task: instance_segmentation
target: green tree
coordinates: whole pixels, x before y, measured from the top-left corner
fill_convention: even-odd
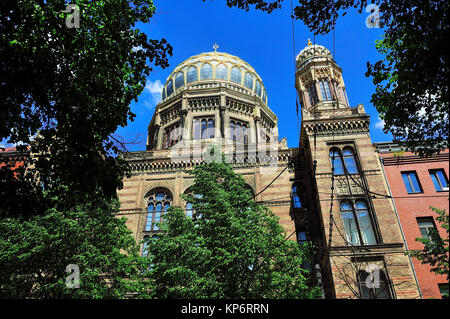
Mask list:
[[[115,218],[120,203],[104,199],[99,195],[97,201],[74,206],[71,210],[60,211],[55,208],[48,208],[43,215],[36,215],[26,220],[15,218],[0,218],[0,263],[2,271],[0,273],[0,298],[122,298],[128,296],[146,297],[145,291],[149,281],[142,277],[142,269],[148,268],[148,260],[138,254],[139,248],[127,227],[124,219]],[[66,285],[67,279],[71,272],[66,272],[66,266],[75,265],[79,268],[80,280],[78,289]],[[51,198],[55,201],[65,200],[61,198]]]
[[[354,8],[361,14],[371,2],[379,6],[379,22],[385,33],[383,38],[376,42],[376,48],[385,58],[374,63],[367,62],[366,76],[372,77],[375,88],[371,101],[385,122],[384,131],[392,133],[394,140],[423,155],[429,155],[447,147],[449,136],[449,91],[448,86],[449,56],[443,43],[450,43],[449,20],[449,2],[441,0],[424,1],[420,0],[377,0],[373,1],[361,0],[323,1],[298,0],[298,4],[294,9],[294,17],[303,21],[314,34],[326,34],[334,27],[339,16],[344,15]],[[267,1],[259,0],[227,0],[228,5],[247,10],[253,5],[257,9],[270,12],[281,7],[282,0]],[[362,22],[360,27],[365,27]]]
[[[431,266],[431,271],[438,274],[446,275],[449,280],[449,214],[444,210],[437,209],[433,207],[429,207],[439,216],[435,219],[440,223],[442,228],[447,232],[447,238],[442,238],[437,229],[430,229],[429,238],[416,238],[416,241],[423,243],[425,247],[421,250],[412,250],[406,253],[418,259],[423,264],[427,264]]]
[[[187,217],[183,209],[174,207],[165,215],[161,227],[162,232],[158,237],[149,240],[149,258],[152,264],[149,274],[154,286],[152,296],[156,298],[313,298],[318,296],[318,289],[308,285],[307,272],[303,267],[311,247],[307,245],[301,246],[297,242],[286,239],[286,235],[276,216],[266,208],[255,203],[250,192],[245,186],[244,179],[239,174],[235,174],[229,164],[212,162],[213,163],[197,166],[191,173],[196,177],[192,190],[195,195],[183,195],[184,199],[193,204],[194,213],[192,218]]]
[[[114,198],[116,191],[122,184],[122,178],[127,170],[125,163],[116,156],[119,149],[113,134],[119,126],[124,126],[136,116],[130,111],[130,103],[138,97],[145,87],[146,78],[152,70],[151,64],[167,67],[167,54],[171,54],[173,48],[163,40],[148,39],[146,34],[139,29],[137,23],[147,23],[156,11],[152,0],[91,1],[87,0],[70,1],[78,6],[80,20],[79,27],[68,28],[66,6],[71,2],[62,0],[20,0],[5,2],[0,8],[0,106],[0,140],[9,143],[17,143],[31,146],[30,152],[36,155],[31,159],[41,182],[47,189],[51,189],[54,182],[72,186],[64,204],[69,208],[76,202],[75,195],[97,194],[96,190],[101,190],[102,194]],[[34,137],[35,143],[29,143]]]
[[[19,169],[4,165],[0,170],[0,297],[21,297],[42,298],[81,297],[85,298],[122,297],[127,293],[138,294],[145,281],[139,277],[147,262],[137,255],[138,248],[123,221],[114,217],[118,210],[116,190],[122,186],[123,177],[129,168],[119,155],[119,141],[113,134],[119,126],[124,126],[136,116],[130,111],[130,103],[138,98],[145,86],[146,78],[155,66],[168,67],[167,56],[172,54],[172,47],[164,40],[149,39],[139,28],[139,24],[148,22],[156,10],[151,0],[92,1],[86,0],[19,0],[4,2],[0,7],[0,142],[22,145],[17,148],[29,155],[27,165]],[[80,269],[81,282],[78,290],[65,287],[65,266],[75,263]],[[72,17],[65,11],[69,2],[78,5],[80,21],[79,26],[71,28],[66,25],[66,19],[74,18],[78,12],[72,10]]]

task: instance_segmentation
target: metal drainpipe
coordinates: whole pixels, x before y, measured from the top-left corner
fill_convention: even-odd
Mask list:
[[[403,240],[405,244],[406,249],[407,253],[409,250],[405,236],[402,227],[398,214],[391,190],[384,168],[384,163],[383,158],[379,157],[380,161],[384,177],[385,177],[386,183],[388,187],[389,193],[394,209],[395,213],[401,232]],[[419,291],[420,299],[424,299],[423,298],[421,290],[412,261],[411,257],[408,254],[408,256],[411,266],[418,290]]]

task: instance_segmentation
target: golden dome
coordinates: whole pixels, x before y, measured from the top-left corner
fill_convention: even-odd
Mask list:
[[[333,57],[331,53],[328,49],[321,45],[316,44],[314,45],[309,41],[307,46],[297,55],[296,60],[297,69],[299,69],[305,64],[313,58],[326,58],[332,60],[333,60]]]
[[[261,78],[249,64],[238,57],[226,53],[218,52],[208,52],[196,55],[189,58],[177,66],[168,77],[162,93],[162,101],[170,99],[180,91],[193,88],[199,84],[205,84],[205,82],[221,82],[228,85],[239,87],[239,90],[249,95],[258,97],[263,103],[267,105],[267,94]]]

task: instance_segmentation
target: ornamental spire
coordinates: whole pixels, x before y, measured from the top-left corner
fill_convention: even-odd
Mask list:
[[[214,52],[218,53],[217,52],[218,47],[219,49],[219,44],[218,46],[216,42],[213,46],[214,50]]]

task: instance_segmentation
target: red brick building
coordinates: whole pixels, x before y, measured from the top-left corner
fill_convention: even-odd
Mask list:
[[[436,219],[437,215],[429,207],[449,210],[449,190],[448,186],[449,166],[449,153],[448,148],[437,155],[426,158],[401,150],[397,144],[388,142],[386,143],[374,143],[379,155],[390,189],[408,248],[411,250],[423,248],[423,244],[414,240],[419,237],[427,237],[429,229],[433,227],[438,229],[441,237],[447,237],[447,234]],[[413,265],[423,298],[442,298],[442,293],[448,293],[448,282],[447,277],[430,272],[430,266],[421,264],[417,259],[412,258]]]

